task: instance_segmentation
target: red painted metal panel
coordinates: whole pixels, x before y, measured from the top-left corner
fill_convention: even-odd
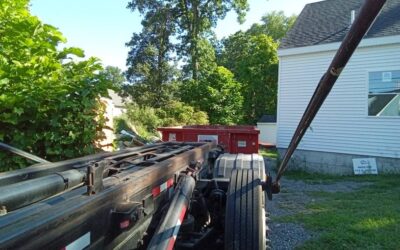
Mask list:
[[[239,126],[205,125],[197,125],[193,126],[173,127],[160,128],[157,130],[162,132],[162,141],[184,141],[188,142],[209,141],[214,141],[225,149],[226,152],[233,153],[244,153],[249,154],[254,153],[258,153],[258,144],[259,130],[253,126]]]

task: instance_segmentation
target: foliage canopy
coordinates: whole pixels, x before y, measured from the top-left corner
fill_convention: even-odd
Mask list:
[[[103,107],[99,100],[100,95],[107,96],[107,89],[112,86],[105,77],[98,73],[103,69],[97,59],[91,58],[78,62],[73,61],[72,58],[85,56],[80,48],[65,48],[61,50],[57,49],[58,45],[67,41],[55,27],[41,23],[39,19],[28,12],[28,0],[1,0],[0,5],[0,140],[19,148],[30,152],[52,161],[93,153],[96,149],[94,141],[102,136],[101,131],[104,125]],[[0,152],[0,171],[17,168],[27,163],[24,160]]]
[[[256,23],[252,25],[250,29],[246,33],[250,35],[255,35],[264,34],[269,36],[276,41],[280,41],[292,27],[297,17],[297,16],[293,15],[288,17],[284,15],[284,11],[273,11],[263,16],[261,20],[263,22],[260,24]]]
[[[220,57],[220,63],[229,69],[234,73],[235,77],[242,85],[241,91],[244,99],[243,104],[244,122],[254,124],[264,113],[275,114],[276,110],[277,83],[278,65],[277,51],[278,45],[272,38],[264,34],[252,36],[243,32],[238,32],[224,40],[224,49]]]
[[[235,124],[240,122],[242,114],[241,111],[243,100],[241,93],[241,85],[234,78],[233,74],[227,69],[221,66],[219,66],[206,78],[198,82],[194,81],[193,80],[183,84],[181,96],[184,101],[204,111],[209,115],[210,123],[213,124]]]
[[[175,31],[174,17],[171,9],[167,8],[163,1],[132,1],[129,5],[133,10],[138,8],[141,13],[145,15],[144,19],[142,22],[143,27],[141,33],[134,33],[131,39],[127,44],[130,49],[127,60],[128,69],[126,72],[127,79],[133,84],[125,87],[126,92],[132,96],[135,101],[139,104],[158,108],[162,106],[168,101],[169,91],[168,85],[174,80],[175,68],[174,64],[169,63],[173,60],[173,54],[175,47],[170,40]]]
[[[227,12],[233,10],[237,12],[239,21],[243,20],[248,5],[247,1],[215,1],[199,0],[177,1],[173,0],[165,1],[152,0],[148,1],[133,0],[129,4],[129,8],[139,11],[144,17],[142,23],[144,28],[140,34],[135,34],[128,45],[132,48],[129,54],[128,62],[129,68],[127,73],[131,82],[135,83],[130,89],[134,100],[141,105],[159,108],[172,99],[179,99],[196,108],[207,112],[211,123],[227,124],[240,123],[248,123],[253,124],[265,113],[276,114],[278,65],[277,50],[280,40],[292,26],[295,20],[295,16],[286,17],[283,12],[271,12],[262,17],[262,24],[255,24],[248,30],[244,32],[238,32],[224,39],[219,43],[215,38],[212,31],[218,20],[223,18]],[[172,62],[178,60],[181,71]],[[133,75],[132,72],[141,72]]]
[[[208,124],[208,118],[206,112],[195,111],[194,108],[179,101],[170,101],[162,108],[154,108],[146,106],[140,106],[134,103],[128,105],[126,114],[123,115],[115,120],[116,124],[125,123],[129,125],[129,129],[135,129],[139,135],[147,139],[151,139],[152,136],[156,135],[156,130],[158,127],[190,125],[198,124],[199,125]],[[119,132],[121,128],[116,130]]]
[[[218,20],[223,19],[228,11],[233,10],[238,14],[238,20],[243,23],[248,6],[247,0],[222,0],[218,1],[202,0],[187,0],[183,1],[173,0],[164,1],[156,0],[132,0],[127,6],[132,10],[138,10],[144,16],[143,25],[144,29],[147,27],[154,27],[152,32],[155,36],[164,37],[162,41],[166,41],[168,36],[174,36],[178,42],[175,47],[179,56],[188,58],[188,72],[195,81],[199,80],[198,69],[203,65],[199,65],[202,45],[201,41],[212,33],[211,28],[216,26]],[[167,28],[163,29],[164,24]]]

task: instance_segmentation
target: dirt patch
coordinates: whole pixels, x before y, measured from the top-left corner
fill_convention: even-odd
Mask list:
[[[272,201],[267,201],[267,208],[269,233],[268,236],[270,248],[274,250],[293,249],[301,245],[306,241],[314,237],[318,237],[318,232],[313,232],[305,229],[301,224],[293,223],[284,223],[280,222],[279,218],[292,215],[299,213],[308,213],[307,206],[309,204],[323,200],[323,197],[316,198],[310,196],[310,192],[351,192],[363,187],[371,184],[372,183],[359,182],[341,181],[325,184],[323,182],[317,183],[307,183],[302,181],[283,178],[281,181],[281,193],[274,196]]]

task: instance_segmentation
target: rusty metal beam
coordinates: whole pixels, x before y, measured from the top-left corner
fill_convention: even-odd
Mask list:
[[[86,228],[88,225],[87,221],[96,221],[97,216],[107,216],[117,203],[129,200],[134,200],[137,195],[144,193],[151,194],[151,189],[160,184],[167,179],[171,178],[176,174],[187,169],[188,165],[195,161],[207,162],[208,152],[215,148],[215,143],[181,143],[182,147],[189,144],[195,147],[192,149],[150,166],[113,175],[104,179],[104,189],[100,192],[90,196],[85,194],[86,190],[84,186],[54,198],[56,201],[39,202],[31,205],[29,208],[23,208],[14,212],[13,216],[7,216],[0,217],[0,235],[5,236],[0,239],[0,248],[14,248],[37,249],[50,242],[54,242],[54,244],[63,244],[54,240],[65,236],[65,232],[73,232],[78,228]],[[103,230],[103,227],[96,227],[96,230]]]

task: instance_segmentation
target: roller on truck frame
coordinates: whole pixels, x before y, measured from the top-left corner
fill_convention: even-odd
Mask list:
[[[272,193],[279,193],[280,188],[279,181],[287,167],[288,161],[352,54],[382,8],[386,0],[366,0],[330,65],[320,81],[303,115],[277,173],[275,180],[266,175],[263,158],[256,154],[227,154],[215,143],[187,142],[170,142],[125,149],[111,153],[101,153],[80,158],[53,163],[7,145],[0,142],[0,148],[20,155],[38,163],[26,168],[0,174],[0,249],[182,249],[266,249],[266,229],[265,218],[266,196],[272,200]]]

